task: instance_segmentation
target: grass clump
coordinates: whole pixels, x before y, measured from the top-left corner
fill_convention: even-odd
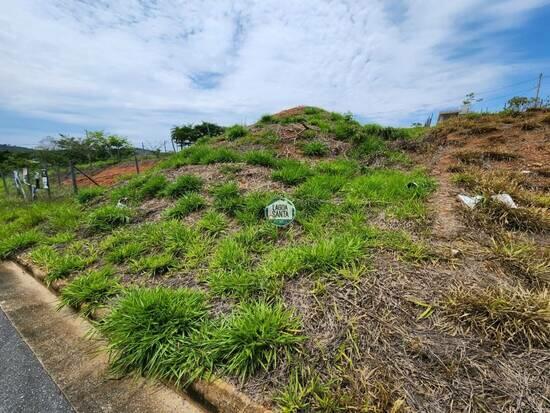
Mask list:
[[[207,211],[198,223],[198,229],[205,232],[210,235],[217,236],[224,232],[227,227],[228,223],[226,217],[221,213],[214,211]]]
[[[246,162],[251,165],[257,165],[271,168],[276,167],[278,161],[276,157],[272,152],[265,150],[256,150],[254,151],[250,151],[246,153],[244,157]]]
[[[45,281],[48,286],[54,281],[65,278],[74,272],[83,270],[93,263],[97,259],[97,254],[92,250],[79,247],[80,251],[78,254],[70,251],[62,254],[53,249],[51,246],[44,246],[34,250],[31,254],[31,258],[35,263],[46,271]],[[73,250],[78,249],[73,247]]]
[[[323,174],[334,175],[339,175],[349,177],[354,175],[360,172],[360,165],[356,161],[344,159],[338,159],[334,160],[328,161],[323,161],[316,165],[316,171]]]
[[[242,244],[231,238],[227,238],[222,240],[215,252],[212,258],[210,265],[212,268],[221,270],[230,271],[242,270],[250,265],[250,256],[246,248]]]
[[[277,170],[272,173],[272,178],[274,181],[278,181],[291,186],[296,185],[305,181],[312,173],[311,169],[305,164],[298,161],[292,160],[287,160],[283,162],[281,161]]]
[[[89,230],[96,232],[112,230],[117,227],[128,224],[131,220],[132,212],[129,208],[106,205],[93,210],[89,215],[87,219],[87,225]]]
[[[134,272],[149,275],[147,276],[153,277],[164,274],[168,272],[177,265],[173,256],[168,253],[163,253],[165,254],[154,255],[142,257],[132,261],[131,268]]]
[[[89,187],[80,189],[77,195],[76,194],[77,200],[80,204],[86,204],[98,198],[105,193],[105,189],[101,187],[95,186],[93,187]]]
[[[27,231],[16,233],[0,240],[0,259],[6,259],[12,256],[18,252],[22,250],[37,244],[43,239],[43,235],[38,230],[32,229]]]
[[[474,217],[478,220],[490,225],[497,224],[510,230],[516,230],[532,232],[546,232],[550,231],[550,214],[545,208],[531,207],[526,207],[510,208],[503,203],[489,198],[484,200],[481,204],[481,208],[477,208],[471,212]]]
[[[203,180],[199,177],[192,175],[182,175],[173,182],[168,185],[167,186],[164,191],[165,195],[173,198],[177,198],[189,193],[194,192],[199,192],[203,185]]]
[[[164,161],[159,165],[163,168],[175,168],[187,165],[205,165],[219,163],[228,163],[239,162],[241,159],[240,155],[235,151],[225,148],[217,148],[204,144],[197,144],[183,150],[178,153],[173,155],[168,159]]]
[[[215,271],[210,273],[207,280],[211,291],[216,295],[233,297],[244,300],[250,299],[254,297],[274,298],[280,291],[282,287],[282,280],[271,276],[265,272],[239,269],[234,271]]]
[[[227,136],[229,140],[235,140],[242,137],[246,136],[248,134],[248,130],[245,126],[237,124],[227,129]]]
[[[92,271],[75,279],[61,291],[61,303],[60,308],[68,306],[81,311],[86,315],[90,314],[95,310],[105,305],[111,299],[116,296],[122,291],[122,287],[114,276],[112,268],[107,267],[100,270]]]
[[[136,259],[143,254],[146,250],[146,246],[141,242],[137,241],[135,242],[125,243],[113,249],[107,254],[106,259],[109,263],[117,264],[121,264],[131,259]]]
[[[178,200],[175,205],[171,208],[167,210],[166,215],[171,218],[181,219],[187,216],[193,212],[198,211],[206,207],[206,201],[201,195],[194,193],[189,193]]]
[[[289,359],[291,351],[297,351],[299,344],[305,339],[300,334],[300,321],[280,303],[272,305],[261,301],[254,303],[241,305],[230,317],[223,319],[220,326],[213,331],[210,345],[212,349],[214,360],[221,365],[224,372],[237,375],[242,380],[259,370],[268,371],[283,361]]]
[[[159,288],[151,289],[137,288],[127,291],[103,322],[97,325],[98,332],[109,340],[108,348],[112,370],[119,375],[134,372],[144,376],[163,378],[173,378],[176,367],[169,362],[174,353],[186,354],[189,358],[193,352],[193,347],[190,341],[192,336],[198,332],[207,318],[208,309],[205,297],[202,293],[188,289]],[[178,369],[183,367],[179,364]]]
[[[511,289],[507,289],[491,287],[484,289],[466,289],[462,287],[457,287],[451,290],[442,306],[446,319],[458,325],[458,329],[468,332],[472,331],[485,337],[504,344],[509,343],[521,346],[548,346],[550,342],[550,295],[547,289],[536,292],[531,292],[518,287]]]
[[[302,144],[302,151],[304,155],[312,157],[317,157],[326,156],[329,152],[329,147],[324,143],[320,141],[313,141]]]
[[[235,213],[235,215],[238,221],[243,224],[254,224],[263,219],[265,207],[273,200],[275,196],[273,193],[260,191],[251,192],[241,198],[241,204],[239,208]]]
[[[216,186],[211,189],[211,193],[214,198],[214,207],[219,210],[230,214],[234,214],[242,205],[242,199],[241,194],[239,188],[237,184],[233,182],[227,182]]]
[[[323,205],[327,203],[332,197],[336,193],[343,187],[347,180],[345,176],[337,175],[320,174],[311,177],[305,182],[298,187],[294,194],[296,198],[297,207],[300,212],[307,215],[316,211]]]

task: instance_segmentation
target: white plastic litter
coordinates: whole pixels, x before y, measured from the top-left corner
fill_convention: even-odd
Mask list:
[[[514,209],[518,207],[510,195],[506,193],[500,193],[502,194],[492,195],[491,197],[492,199],[502,203],[509,207]]]
[[[116,207],[119,208],[127,208],[127,205],[123,202],[127,202],[127,198],[122,198],[118,200]]]
[[[465,195],[460,194],[456,197],[462,202],[471,209],[475,208],[477,204],[483,200],[483,197],[479,195],[472,197]]]

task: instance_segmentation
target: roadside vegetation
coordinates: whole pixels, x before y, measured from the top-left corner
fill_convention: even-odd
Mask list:
[[[423,127],[397,128],[360,124],[349,115],[328,112],[318,108],[302,107],[263,117],[252,127],[237,125],[208,134],[209,123],[202,129],[184,125],[171,130],[179,142],[193,139],[197,142],[167,158],[145,173],[122,180],[111,188],[91,188],[70,196],[28,204],[13,198],[0,197],[0,257],[33,263],[45,272],[45,282],[60,291],[62,305],[96,318],[96,333],[106,338],[113,371],[119,375],[135,373],[185,386],[197,379],[226,378],[259,402],[284,412],[337,411],[393,412],[422,411],[431,402],[435,407],[496,411],[510,401],[504,393],[517,384],[508,372],[530,362],[537,370],[549,353],[550,327],[548,291],[549,256],[539,242],[547,237],[547,196],[540,185],[485,169],[485,162],[514,162],[518,157],[491,154],[473,155],[461,149],[447,173],[452,184],[484,195],[488,200],[474,210],[462,212],[461,221],[477,232],[457,248],[454,240],[440,240],[432,231],[436,206],[429,202],[440,187],[429,171],[434,142],[451,133],[492,134],[499,125],[483,128],[472,118],[434,128],[427,137]],[[264,207],[277,198],[289,198],[297,208],[296,221],[286,228],[275,228],[264,216]],[[491,195],[508,191],[522,206],[511,210],[489,200]],[[541,388],[534,385],[525,391],[525,403],[535,407]]]

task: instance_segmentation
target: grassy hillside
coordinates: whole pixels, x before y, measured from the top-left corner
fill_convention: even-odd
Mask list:
[[[110,311],[96,329],[108,339],[114,371],[121,373],[135,372],[184,385],[197,378],[220,376],[235,383],[259,402],[286,412],[311,411],[433,411],[461,409],[505,411],[516,396],[515,387],[521,384],[524,412],[542,407],[545,380],[539,374],[550,354],[550,311],[548,297],[548,256],[537,243],[547,243],[548,200],[540,186],[514,185],[519,210],[508,210],[491,201],[476,210],[459,213],[451,193],[459,184],[488,195],[497,191],[484,164],[471,161],[469,141],[451,142],[453,138],[489,136],[494,130],[479,130],[481,124],[508,131],[504,117],[462,119],[438,126],[426,137],[424,128],[395,128],[360,124],[347,116],[309,107],[301,107],[265,117],[250,127],[235,125],[220,137],[208,138],[164,160],[145,173],[107,188],[82,189],[77,197],[26,205],[13,199],[0,200],[0,256],[27,259],[47,271],[46,282],[60,290],[63,303],[89,315],[106,306]],[[297,209],[296,222],[282,230],[265,221],[263,208],[279,196],[292,200]],[[455,219],[458,230],[451,238],[438,229]],[[516,119],[517,129],[529,134],[550,128],[537,118],[535,127],[527,133]],[[463,158],[452,152],[461,146]]]

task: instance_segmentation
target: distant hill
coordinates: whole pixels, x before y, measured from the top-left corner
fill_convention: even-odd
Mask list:
[[[34,149],[24,147],[6,144],[0,144],[0,152],[4,151],[13,152],[32,152],[33,150]]]

